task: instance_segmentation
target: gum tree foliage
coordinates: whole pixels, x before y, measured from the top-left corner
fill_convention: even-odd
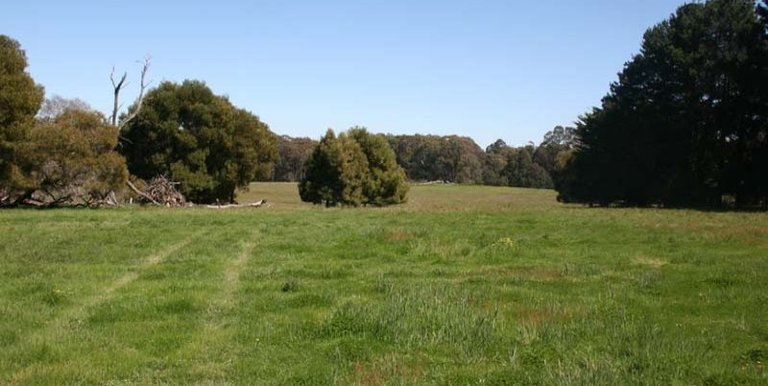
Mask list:
[[[31,129],[28,143],[25,147],[24,157],[30,163],[31,175],[35,184],[31,198],[46,205],[89,205],[106,200],[111,193],[122,189],[128,177],[125,159],[115,151],[117,139],[113,128],[101,113],[71,107],[64,110],[57,115],[38,124]]]
[[[549,132],[541,145],[537,147],[530,145],[516,148],[508,146],[501,138],[486,148],[485,164],[483,178],[483,183],[487,185],[509,186],[531,188],[551,188],[553,184],[551,173],[547,168],[546,163],[542,166],[542,162],[546,162],[551,153],[556,151],[560,146],[547,142],[547,138],[553,132]]]
[[[415,181],[440,181],[457,183],[538,188],[552,188],[557,154],[573,147],[574,128],[558,126],[546,134],[541,144],[537,146],[510,147],[503,140],[499,140],[487,147],[485,153],[471,138],[456,136],[415,135],[388,136],[389,141],[396,154],[397,162],[405,169],[408,179]]]
[[[557,126],[545,134],[541,143],[535,149],[532,155],[533,162],[541,166],[548,174],[552,175],[556,170],[556,162],[558,155],[562,152],[571,150],[575,144],[575,127],[570,127]]]
[[[502,172],[507,180],[509,186],[517,187],[536,188],[552,188],[552,181],[546,170],[541,166],[533,161],[533,156],[534,150],[533,146],[527,146],[513,149],[508,153],[506,166]]]
[[[34,125],[34,118],[43,100],[43,88],[35,83],[31,76],[25,71],[27,64],[26,55],[16,40],[4,35],[0,35],[0,205],[12,204],[22,192],[33,187],[35,182],[29,177],[29,171],[20,156],[20,148],[28,140],[29,132]]]
[[[125,126],[123,134],[125,140],[121,150],[127,160],[130,173],[144,179],[149,179],[157,175],[165,175],[179,183],[179,190],[189,199],[196,202],[233,201],[236,188],[246,188],[251,181],[270,178],[273,163],[277,157],[277,140],[266,124],[248,111],[234,107],[226,97],[215,95],[203,82],[187,80],[180,84],[165,81],[146,94],[140,113]]]
[[[414,181],[442,181],[456,183],[483,183],[484,151],[470,138],[457,136],[415,135],[389,135],[388,140],[395,152],[398,164],[402,166],[406,173],[408,179]]]
[[[84,102],[55,97],[47,101],[38,120],[34,119],[43,101],[43,91],[25,71],[27,65],[25,55],[18,42],[6,36],[0,36],[0,206],[30,204],[40,206],[69,205],[90,205],[104,202],[112,192],[121,189],[127,177],[127,172],[124,159],[114,151],[118,137],[101,114],[89,110]]]
[[[275,164],[272,181],[296,182],[300,181],[303,177],[303,169],[307,159],[318,142],[309,138],[294,138],[283,135],[278,138],[278,159]]]
[[[303,201],[329,206],[344,205],[356,206],[363,205],[384,205],[397,204],[405,201],[407,186],[405,182],[405,174],[396,162],[395,155],[384,136],[371,134],[363,128],[356,127],[336,137],[332,130],[328,130],[310,155],[305,165],[304,176],[299,185],[300,195]]]
[[[575,127],[569,127],[557,126],[545,134],[543,140],[535,150],[532,156],[533,162],[543,168],[546,172],[552,182],[545,187],[556,189],[563,184],[563,175],[562,171],[567,160],[571,155],[576,144],[576,131]]]
[[[503,140],[499,139],[497,141],[487,147],[484,161],[483,176],[483,184],[495,186],[508,186],[508,181],[503,172],[506,167],[508,154],[510,148]]]
[[[452,135],[443,138],[442,150],[438,158],[438,163],[442,180],[451,182],[473,184],[477,184],[482,183],[483,159],[484,155],[482,150],[471,138]]]
[[[582,117],[577,128],[577,148],[565,164],[563,183],[558,188],[562,200],[606,204],[718,207],[730,199],[737,206],[768,205],[768,95],[768,34],[765,0],[758,6],[751,0],[711,0],[681,6],[670,18],[651,28],[645,33],[640,53],[627,63],[600,106]]]

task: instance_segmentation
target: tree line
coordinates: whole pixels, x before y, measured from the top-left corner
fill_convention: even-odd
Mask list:
[[[301,196],[308,201],[330,205],[388,205],[405,201],[405,181],[436,181],[548,188],[552,186],[553,160],[564,144],[548,139],[540,146],[511,147],[499,140],[484,151],[469,137],[422,135],[377,135],[357,126],[336,137],[331,130],[320,141],[276,135],[256,115],[233,105],[226,97],[215,95],[202,81],[164,82],[143,94],[148,61],[142,72],[142,86],[139,98],[122,114],[117,114],[118,95],[127,78],[112,79],[115,95],[115,110],[110,118],[92,109],[85,101],[54,96],[44,100],[44,91],[26,71],[26,56],[19,43],[7,36],[0,36],[0,156],[0,207],[27,204],[42,206],[69,205],[97,205],[116,202],[133,194],[125,186],[142,188],[154,176],[165,176],[176,182],[181,193],[193,202],[233,202],[236,191],[257,180],[299,181]],[[565,128],[554,129],[555,136],[562,136]]]
[[[300,194],[303,200],[333,206],[339,204],[356,206],[363,205],[386,205],[404,202],[407,189],[405,179],[415,182],[422,181],[468,184],[479,184],[536,188],[552,188],[558,176],[558,163],[571,151],[575,129],[558,126],[546,134],[540,145],[531,144],[520,147],[510,147],[500,139],[483,151],[471,138],[457,136],[369,134],[365,128],[354,127],[336,137],[331,129],[317,144],[306,138],[280,137],[279,160],[273,178],[277,180],[300,180]]]
[[[472,138],[453,135],[448,136],[426,135],[384,135],[395,155],[396,163],[403,168],[407,180],[413,182],[436,182],[539,188],[552,188],[556,177],[558,160],[571,150],[574,144],[574,136],[575,128],[558,126],[545,134],[540,144],[536,145],[532,143],[521,147],[508,146],[501,138],[483,150]],[[278,141],[279,154],[272,177],[272,181],[300,181],[304,176],[304,164],[319,142],[308,138],[295,138],[288,136],[279,136]]]
[[[302,199],[327,205],[387,205],[405,201],[405,180],[557,189],[559,200],[587,204],[680,207],[768,207],[768,0],[712,0],[680,6],[671,17],[645,31],[640,52],[627,62],[600,105],[579,118],[574,127],[554,127],[538,145],[510,146],[500,139],[483,150],[471,138],[458,136],[372,134],[358,126],[336,136],[332,130],[319,140],[275,135],[255,114],[233,105],[226,97],[214,94],[202,81],[163,82],[144,95],[144,66],[140,96],[120,117],[116,101],[127,76],[113,82],[116,106],[111,118],[95,111],[84,102],[54,97],[44,99],[44,89],[26,72],[27,58],[18,41],[0,34],[0,206],[33,205],[96,205],[115,202],[126,196],[125,185],[141,187],[144,181],[161,174],[179,183],[179,191],[196,202],[234,201],[236,191],[257,180],[298,181]]]

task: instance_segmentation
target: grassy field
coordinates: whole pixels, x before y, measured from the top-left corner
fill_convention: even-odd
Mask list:
[[[676,384],[719,385],[768,384],[768,214],[644,209],[595,209],[557,204],[551,191],[444,185],[413,186],[408,204],[396,208],[328,209],[300,204],[294,184],[258,184],[240,197],[244,201],[266,198],[272,206],[258,209],[190,209],[128,208],[104,210],[6,210],[0,212],[0,384],[21,385],[105,384],[291,385],[348,384],[370,385],[477,384]]]

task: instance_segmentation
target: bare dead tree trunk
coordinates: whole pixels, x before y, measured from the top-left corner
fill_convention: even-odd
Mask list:
[[[113,112],[111,116],[111,120],[112,126],[117,127],[117,121],[119,109],[119,94],[122,88],[125,83],[127,76],[127,72],[125,72],[119,81],[115,83],[114,73],[115,69],[113,68],[110,77],[114,91],[114,99]]]
[[[146,56],[144,59],[140,80],[140,90],[136,102],[136,106],[134,110],[129,112],[127,116],[118,124],[118,115],[121,105],[119,102],[119,94],[126,85],[127,73],[123,74],[119,81],[116,81],[114,75],[114,67],[110,77],[114,91],[113,110],[111,118],[112,125],[116,128],[118,133],[132,120],[139,114],[143,103],[145,91],[149,84],[147,83],[146,76],[150,67],[151,60],[150,56]]]
[[[115,130],[119,140],[122,138],[121,133],[124,127],[139,114],[144,100],[145,92],[149,84],[146,78],[150,67],[151,59],[148,54],[144,59],[140,79],[140,85],[139,94],[136,100],[134,111],[129,111],[125,117],[118,124],[118,117],[119,111],[122,106],[119,101],[120,93],[126,85],[127,72],[116,82],[114,66],[110,75],[110,79],[112,84],[114,96],[113,103],[113,109],[111,117],[111,123]],[[155,200],[146,193],[140,190],[128,180],[125,181],[128,187],[138,195],[148,200],[156,205],[162,205]]]

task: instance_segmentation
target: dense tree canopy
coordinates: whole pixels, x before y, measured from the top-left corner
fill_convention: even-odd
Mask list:
[[[535,149],[532,155],[533,162],[545,171],[548,179],[552,181],[544,187],[550,188],[562,185],[562,171],[564,162],[572,152],[576,142],[575,127],[569,127],[557,126],[545,134],[541,144]]]
[[[294,138],[283,135],[278,138],[278,158],[274,166],[273,181],[296,182],[301,180],[304,176],[303,171],[306,161],[318,142],[309,138]]]
[[[563,157],[561,153],[570,152],[574,144],[574,128],[558,126],[545,134],[540,146],[530,145],[518,147],[509,146],[503,140],[499,140],[487,147],[485,153],[471,138],[454,136],[414,135],[388,135],[386,138],[395,154],[396,163],[404,169],[408,179],[412,181],[439,181],[453,183],[479,184],[533,188],[552,188],[558,171],[557,160]],[[296,163],[302,157],[301,150],[308,140],[283,137],[280,141],[280,159],[278,163],[283,171],[279,174],[275,168],[275,180],[287,180],[299,174],[286,166]],[[346,135],[354,135],[357,129],[353,128]],[[365,149],[365,141],[357,141]]]
[[[405,173],[396,161],[395,155],[384,136],[371,134],[363,128],[355,127],[337,137],[330,129],[311,153],[305,165],[304,177],[299,184],[299,192],[303,201],[329,206],[342,205],[358,206],[362,204],[380,206],[400,203],[405,201],[407,190],[405,182]]]
[[[105,200],[111,193],[122,189],[128,176],[124,158],[115,151],[117,140],[114,129],[100,113],[80,109],[68,108],[48,120],[37,125],[30,131],[30,140],[25,148],[24,159],[30,163],[31,175],[35,184],[34,190],[30,190],[30,197],[36,201],[48,205],[87,205]]]
[[[548,171],[534,161],[534,157],[542,147],[537,148],[532,145],[516,148],[508,146],[503,140],[498,140],[486,148],[485,167],[483,178],[483,182],[488,185],[496,185],[533,188],[552,188],[552,181]]]
[[[400,135],[387,137],[396,154],[398,164],[404,168],[408,179],[415,181],[440,181],[460,183],[481,183],[483,178],[483,167],[484,155],[482,150],[471,138],[456,136],[415,135]]]
[[[737,206],[765,204],[768,196],[768,96],[765,86],[768,82],[768,30],[763,8],[758,8],[750,0],[713,0],[682,6],[667,20],[649,29],[644,36],[641,52],[627,63],[600,107],[582,117],[577,129],[578,145],[573,157],[565,163],[568,183],[559,187],[562,199],[605,204],[617,202],[632,205],[719,206],[731,196]]]
[[[535,188],[551,188],[556,170],[556,159],[559,153],[570,150],[574,143],[574,128],[558,126],[547,133],[539,146],[531,145],[519,147],[511,147],[500,139],[488,146],[484,152],[471,138],[455,136],[411,135],[387,136],[396,154],[398,163],[404,168],[409,179],[413,181],[442,181],[447,182]]]
[[[335,133],[330,128],[312,152],[306,162],[302,179],[299,184],[300,197],[304,201],[328,206],[345,205],[360,206],[363,202],[363,187],[368,165],[365,155],[357,142],[345,136],[336,137]]]
[[[39,109],[43,99],[43,88],[36,84],[30,75],[26,72],[27,62],[25,53],[18,42],[5,35],[0,35],[0,127],[5,128],[21,123],[29,123]]]
[[[34,117],[39,109],[43,99],[43,90],[41,86],[36,85],[31,76],[25,71],[27,66],[26,56],[18,42],[5,35],[0,35],[0,205],[10,202],[24,190],[34,186],[34,182],[28,175],[29,171],[25,166],[19,155],[20,148],[27,141],[29,133],[34,124]]]
[[[277,156],[277,140],[266,125],[248,111],[234,107],[225,97],[215,95],[204,83],[197,81],[186,81],[181,84],[164,82],[147,94],[141,112],[126,126],[120,151],[126,156],[129,170],[139,177],[146,179],[159,175],[166,175],[180,183],[179,189],[192,201],[211,202],[218,200],[233,201],[236,188],[245,187],[254,180],[270,178],[272,165]]]
[[[552,183],[551,178],[545,169],[533,161],[533,154],[535,150],[533,146],[527,146],[517,149],[513,149],[508,153],[506,166],[503,172],[506,177],[509,186],[519,187],[542,188],[552,188]]]
[[[533,188],[552,188],[557,177],[557,160],[561,153],[568,152],[573,146],[575,128],[557,126],[552,130],[546,133],[540,145],[536,146],[532,143],[521,147],[509,147],[502,139],[498,140],[486,148],[485,163],[483,174],[483,184],[494,185]]]

